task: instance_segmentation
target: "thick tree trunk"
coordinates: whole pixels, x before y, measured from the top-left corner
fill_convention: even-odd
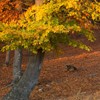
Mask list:
[[[13,67],[13,82],[14,84],[18,82],[21,77],[22,73],[21,67],[22,61],[22,50],[20,49],[16,49],[18,50],[15,50],[14,58]]]
[[[9,66],[10,60],[10,51],[9,49],[6,53],[5,64],[7,66]]]
[[[34,88],[36,85],[37,84],[40,72],[40,71],[42,64],[44,56],[44,52],[43,54],[42,50],[38,50],[38,53],[34,55],[32,54],[29,55],[29,59],[28,64],[26,71],[18,83],[18,84],[15,85],[12,89],[3,99],[4,100],[28,100],[29,98],[29,96],[31,92]]]

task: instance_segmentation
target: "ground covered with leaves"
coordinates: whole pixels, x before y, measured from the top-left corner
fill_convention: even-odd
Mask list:
[[[91,43],[87,41],[81,37],[82,40],[86,42],[86,44],[91,46],[93,50],[90,52],[67,46],[60,46],[60,48],[64,51],[59,54],[56,54],[55,51],[48,53],[46,53],[44,61],[43,66],[39,80],[39,82],[35,89],[31,94],[30,99],[31,100],[67,100],[67,98],[69,98],[68,100],[100,100],[100,43],[100,29],[96,30],[95,31],[95,35],[97,39],[94,43]],[[12,87],[8,85],[11,83],[13,77],[12,76],[12,69],[13,55],[13,51],[11,57],[10,66],[6,67],[4,65],[5,53],[0,52],[0,97],[3,97],[11,88]],[[23,56],[23,65],[22,63],[23,72],[26,68],[27,60],[28,55],[26,51],[24,51]],[[69,70],[68,72],[65,66],[67,65],[74,65],[78,70],[70,72]]]

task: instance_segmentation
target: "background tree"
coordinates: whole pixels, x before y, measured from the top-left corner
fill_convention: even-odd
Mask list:
[[[100,8],[99,3],[95,2],[91,2],[88,0],[61,0],[51,0],[48,2],[44,1],[44,4],[38,5],[40,6],[34,5],[28,9],[25,13],[23,13],[18,21],[14,21],[8,24],[1,23],[1,27],[2,25],[3,27],[0,32],[0,40],[5,43],[10,42],[9,46],[8,44],[2,47],[2,50],[6,50],[10,49],[11,50],[15,50],[19,48],[20,47],[26,49],[30,51],[29,59],[26,71],[18,83],[11,90],[4,98],[4,100],[12,100],[10,99],[17,100],[28,100],[30,92],[34,89],[35,85],[37,84],[40,71],[44,56],[44,53],[58,48],[59,43],[62,44],[66,44],[71,46],[76,47],[90,51],[91,47],[87,46],[80,41],[73,39],[72,35],[80,34],[84,36],[89,40],[90,40],[92,43],[95,39],[93,35],[92,28],[91,19],[96,21],[100,20],[100,12],[99,8]]]
[[[10,51],[9,49],[6,53],[5,64],[5,66],[8,66],[10,62]]]

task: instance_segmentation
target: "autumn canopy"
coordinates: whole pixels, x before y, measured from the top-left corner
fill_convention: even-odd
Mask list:
[[[42,5],[38,6],[34,5],[27,10],[27,11],[22,14],[18,20],[14,20],[8,23],[0,23],[0,41],[6,44],[0,49],[3,50],[14,50],[18,48],[23,48],[28,49],[34,53],[36,53],[39,48],[40,50],[40,48],[44,51],[49,51],[53,49],[57,48],[58,44],[61,43],[67,44],[74,47],[78,47],[82,49],[90,50],[90,48],[81,42],[79,41],[73,40],[73,37],[72,39],[71,35],[76,34],[80,34],[85,36],[88,40],[92,41],[96,40],[95,39],[92,33],[91,28],[93,28],[91,21],[99,21],[100,19],[100,3],[94,2],[92,2],[88,0],[51,0],[49,1],[44,1],[44,3]]]

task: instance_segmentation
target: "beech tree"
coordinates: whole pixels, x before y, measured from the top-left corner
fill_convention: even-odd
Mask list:
[[[21,68],[22,60],[22,49],[19,48],[14,51],[14,55],[13,68],[13,79],[12,83],[13,85],[17,83],[15,82],[18,82],[21,77],[23,72],[22,72]],[[18,5],[17,3],[17,10],[21,13],[25,12],[22,10],[25,9],[25,8],[23,8],[24,5],[26,8],[27,10],[27,7],[31,2],[33,5],[35,1],[33,0],[27,0],[29,1],[26,0],[24,1],[17,1]],[[5,65],[8,66],[9,66],[10,60],[10,53],[11,53],[9,49],[6,53]],[[14,0],[10,0],[10,2],[14,2],[12,1]],[[15,3],[16,1],[17,0],[14,1]],[[29,3],[28,4],[28,2],[29,2]],[[26,5],[27,5],[27,6],[26,6]]]
[[[14,56],[13,67],[13,79],[12,83],[13,85],[17,83],[20,79],[22,75],[22,71],[21,67],[22,63],[22,49],[21,48],[17,48],[14,52]],[[23,8],[22,10],[23,6],[22,1],[20,1],[22,0],[18,1],[18,6],[16,7],[19,12],[22,13],[23,12]]]
[[[48,52],[54,49],[58,49],[59,42],[61,44],[66,44],[71,46],[76,47],[90,51],[92,49],[91,48],[80,41],[73,39],[72,35],[80,34],[87,38],[87,39],[92,42],[96,39],[93,35],[93,31],[92,30],[93,26],[91,22],[91,20],[99,21],[100,19],[100,3],[96,2],[92,2],[89,0],[52,0],[48,1],[36,0],[36,4],[29,8],[26,12],[21,15],[19,20],[10,22],[9,24],[7,23],[1,23],[0,26],[0,41],[4,42],[6,44],[2,47],[1,51],[8,50],[15,50],[20,48],[22,49],[26,49],[30,51],[29,55],[29,59],[28,63],[27,68],[23,75],[19,81],[3,99],[6,100],[28,100],[31,92],[34,88],[37,83],[41,68],[45,52]],[[11,42],[10,43],[10,44],[7,43]]]

